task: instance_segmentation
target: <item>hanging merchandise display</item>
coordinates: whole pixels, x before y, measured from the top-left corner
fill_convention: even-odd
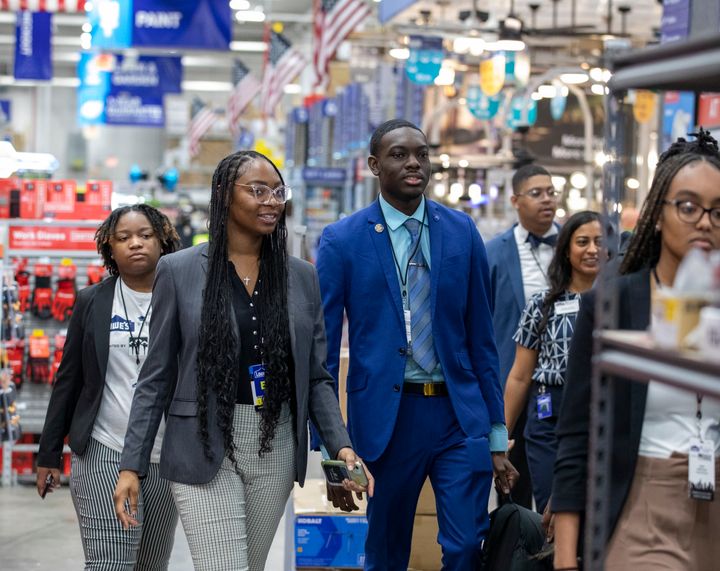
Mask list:
[[[26,378],[32,383],[41,384],[47,384],[51,382],[49,357],[50,359],[50,344],[49,339],[43,330],[34,330],[29,340],[29,349]]]
[[[472,85],[468,87],[466,98],[468,110],[478,119],[483,120],[489,120],[495,117],[499,110],[502,99],[500,95],[491,96],[485,95],[479,85]]]
[[[68,320],[72,312],[76,297],[76,286],[75,286],[77,271],[75,264],[69,258],[64,258],[58,267],[58,276],[57,287],[52,307],[52,315],[54,319],[60,322],[64,322]]]
[[[52,315],[52,291],[51,287],[52,265],[45,263],[36,263],[34,269],[35,285],[32,296],[31,308],[32,314],[41,319],[49,319]]]
[[[29,306],[30,292],[30,287],[29,282],[30,274],[27,270],[28,261],[26,257],[19,259],[15,259],[13,263],[14,265],[15,279],[17,286],[19,309],[20,312],[26,312]]]
[[[505,84],[506,62],[504,53],[498,52],[483,60],[480,65],[480,86],[482,90],[486,95],[491,96],[497,95]]]
[[[51,368],[51,383],[54,384],[56,379],[57,372],[61,363],[67,332],[63,330],[54,336],[54,345],[53,360]]]
[[[17,441],[21,435],[20,417],[17,410],[16,401],[17,392],[15,387],[11,380],[6,368],[4,367],[0,373],[0,441],[5,442],[9,442]]]
[[[409,56],[405,68],[406,75],[412,82],[423,85],[429,85],[433,83],[440,72],[442,66],[444,54],[442,38],[438,37],[418,36],[410,36],[409,43]]]

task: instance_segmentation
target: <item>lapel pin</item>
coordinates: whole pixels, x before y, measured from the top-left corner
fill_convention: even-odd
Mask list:
[[[374,228],[377,233],[381,233],[384,231],[384,227],[383,225],[378,223],[378,224],[375,225]]]

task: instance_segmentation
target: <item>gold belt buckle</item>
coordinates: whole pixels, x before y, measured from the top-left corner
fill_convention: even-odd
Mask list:
[[[439,394],[438,387],[438,383],[423,383],[423,396],[436,396]]]

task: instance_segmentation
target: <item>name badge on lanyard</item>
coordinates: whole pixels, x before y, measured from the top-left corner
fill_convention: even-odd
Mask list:
[[[715,481],[715,451],[714,443],[710,440],[702,440],[699,438],[694,438],[690,441],[689,464],[688,468],[689,490],[689,497],[696,500],[707,501],[713,501],[714,497]]]
[[[264,403],[265,387],[265,373],[266,373],[264,364],[256,364],[248,367],[249,372],[254,405],[257,410],[261,409]]]
[[[554,313],[557,315],[561,315],[565,314],[576,313],[579,311],[580,305],[579,299],[572,299],[574,300],[561,301],[554,303]]]
[[[552,402],[551,394],[545,392],[545,386],[541,384],[540,393],[536,397],[536,407],[538,419],[542,420],[553,417]]]

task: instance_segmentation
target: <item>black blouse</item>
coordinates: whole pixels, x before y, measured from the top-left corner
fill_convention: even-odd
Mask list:
[[[253,404],[251,385],[250,366],[261,363],[259,320],[254,301],[257,301],[259,280],[256,286],[252,296],[249,295],[242,281],[238,276],[231,262],[230,272],[232,287],[232,303],[238,325],[240,339],[239,368],[240,372],[236,398],[236,404]]]

